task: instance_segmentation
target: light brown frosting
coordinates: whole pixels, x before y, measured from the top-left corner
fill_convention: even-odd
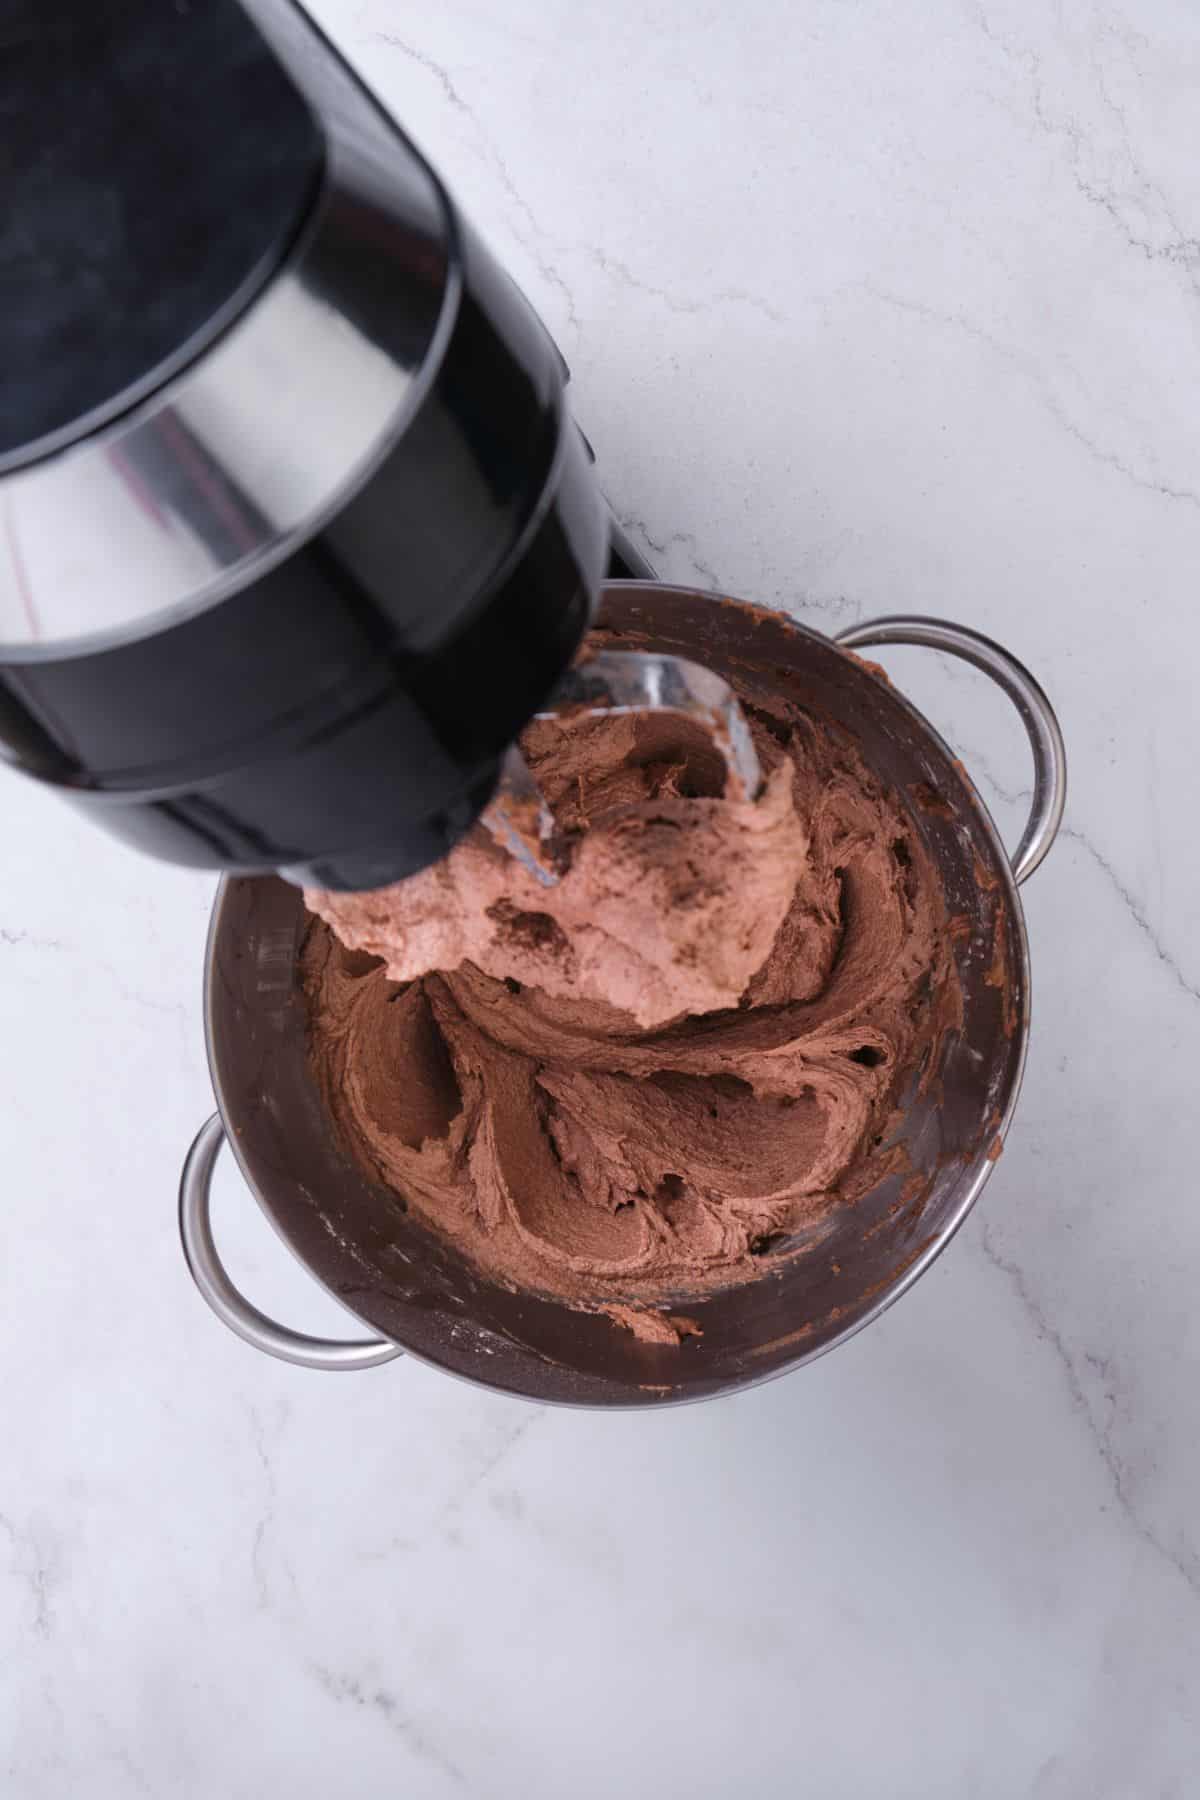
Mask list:
[[[752,1275],[862,1186],[896,1097],[955,1013],[957,995],[940,886],[906,805],[877,781],[850,745],[783,700],[773,712],[747,708],[766,783],[758,801],[725,801],[716,754],[692,728],[659,717],[536,723],[522,745],[570,846],[570,868],[557,887],[544,889],[479,832],[425,874],[373,895],[308,894],[309,904],[338,934],[315,920],[302,954],[314,1066],[326,1102],[350,1151],[423,1219],[504,1282],[610,1307],[703,1290]]]

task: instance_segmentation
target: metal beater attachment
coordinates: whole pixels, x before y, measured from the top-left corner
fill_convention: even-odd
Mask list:
[[[737,799],[756,799],[761,787],[761,771],[746,720],[729,684],[705,666],[672,655],[602,650],[570,670],[546,710],[535,715],[540,719],[660,712],[680,714],[702,726],[726,765],[728,796]],[[519,748],[508,750],[495,796],[482,816],[482,823],[497,842],[545,886],[556,885],[564,871],[553,847],[555,820]]]

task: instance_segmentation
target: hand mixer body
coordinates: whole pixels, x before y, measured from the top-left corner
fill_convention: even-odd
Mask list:
[[[405,876],[443,855],[489,803],[505,750],[561,679],[584,633],[607,561],[608,523],[586,446],[566,410],[564,363],[538,320],[462,219],[422,158],[291,0],[213,0],[178,11],[153,0],[80,0],[16,31],[0,96],[17,162],[17,217],[0,254],[0,327],[18,370],[0,410],[0,752],[131,843],[175,861],[232,870],[275,870],[316,885],[363,889]]]

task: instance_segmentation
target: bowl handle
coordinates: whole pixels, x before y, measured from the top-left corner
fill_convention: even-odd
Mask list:
[[[976,631],[956,624],[920,616],[890,616],[860,624],[838,634],[834,641],[847,649],[891,645],[931,646],[967,662],[991,677],[1013,702],[1028,734],[1033,756],[1034,782],[1030,816],[1017,849],[1011,858],[1014,881],[1020,886],[1038,868],[1052,846],[1064,816],[1067,782],[1065,747],[1056,715],[1040,684],[1020,662],[997,643]]]
[[[259,1311],[236,1288],[221,1262],[212,1233],[210,1213],[211,1181],[219,1149],[226,1140],[220,1114],[213,1114],[200,1129],[185,1159],[179,1189],[179,1226],[184,1255],[193,1280],[211,1309],[235,1334],[257,1349],[289,1363],[322,1370],[360,1369],[384,1363],[404,1354],[401,1348],[384,1339],[337,1341],[315,1338],[284,1327]]]

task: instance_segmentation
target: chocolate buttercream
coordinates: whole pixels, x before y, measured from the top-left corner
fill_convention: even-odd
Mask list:
[[[694,728],[665,716],[535,722],[521,744],[564,834],[570,867],[557,887],[545,889],[479,832],[426,873],[372,895],[308,894],[315,918],[302,953],[313,1062],[324,1099],[349,1150],[418,1215],[498,1280],[621,1312],[627,1304],[702,1291],[758,1273],[867,1184],[895,1103],[957,1010],[957,987],[940,884],[905,802],[879,782],[845,738],[781,699],[773,710],[746,708],[766,781],[757,801],[725,800],[720,759]]]

